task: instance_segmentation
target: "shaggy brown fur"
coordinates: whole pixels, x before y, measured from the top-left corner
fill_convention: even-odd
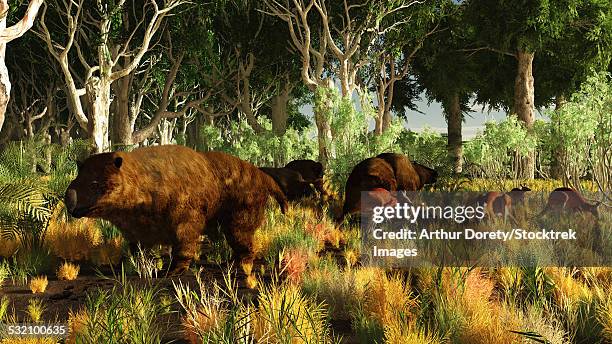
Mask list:
[[[342,212],[336,220],[340,224],[346,216],[356,213],[360,211],[360,204],[361,192],[379,188],[391,191],[397,191],[397,184],[392,167],[385,160],[378,158],[368,158],[356,165],[349,176],[346,183],[344,204]]]
[[[295,160],[288,163],[285,168],[291,169],[299,173],[305,181],[310,182],[314,182],[323,178],[324,172],[323,166],[321,163],[311,160]]]
[[[197,253],[199,238],[206,228],[218,228],[214,224],[219,224],[236,256],[247,263],[252,260],[252,242],[254,232],[264,219],[264,209],[269,197],[273,196],[285,212],[287,205],[284,194],[270,177],[251,164],[230,155],[218,152],[199,153],[184,146],[157,146],[137,149],[131,152],[119,152],[98,154],[90,157],[81,166],[77,177],[67,189],[65,200],[69,213],[76,217],[89,217],[106,219],[121,229],[128,242],[141,244],[146,247],[161,244],[171,245],[173,249],[173,273],[178,274],[186,270]]]
[[[437,172],[434,170],[420,164],[412,162],[405,155],[397,153],[382,153],[377,156],[390,164],[395,174],[398,190],[414,191],[422,189],[427,184],[435,183],[437,176]]]
[[[344,205],[342,213],[336,220],[341,223],[346,216],[360,211],[359,205],[360,203],[361,192],[381,188],[390,191],[396,191],[400,190],[411,191],[415,191],[421,189],[425,184],[434,183],[437,177],[437,172],[422,165],[415,166],[404,154],[390,153],[384,153],[373,158],[369,158],[361,162],[354,167],[346,183]]]
[[[315,188],[311,182],[308,182],[303,179],[301,174],[291,169],[285,168],[260,167],[260,170],[273,178],[285,195],[289,201],[295,201],[315,195]]]

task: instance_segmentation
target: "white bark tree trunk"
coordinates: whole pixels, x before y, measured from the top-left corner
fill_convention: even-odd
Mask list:
[[[98,153],[106,151],[111,148],[109,137],[109,124],[110,114],[111,92],[111,84],[109,79],[93,77],[88,80],[86,87],[86,94],[91,105],[91,109],[92,113],[88,122],[89,126],[88,130],[92,138],[94,147],[93,146],[94,152]]]
[[[44,0],[31,0],[24,16],[19,22],[12,26],[7,28],[7,15],[9,12],[8,0],[0,0],[0,131],[4,123],[6,111],[10,99],[11,85],[8,70],[5,63],[6,47],[7,43],[21,36],[31,28],[34,22],[36,16]]]

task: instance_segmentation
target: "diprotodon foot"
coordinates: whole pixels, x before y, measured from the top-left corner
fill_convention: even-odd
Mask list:
[[[189,269],[191,261],[191,259],[185,258],[177,258],[171,262],[170,271],[168,275],[168,276],[172,277],[173,276],[179,276],[183,274]]]

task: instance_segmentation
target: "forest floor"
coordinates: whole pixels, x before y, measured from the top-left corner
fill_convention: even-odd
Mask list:
[[[88,298],[92,293],[111,292],[122,283],[127,283],[134,286],[153,287],[162,292],[174,293],[174,284],[181,283],[197,291],[198,284],[193,270],[189,270],[182,275],[174,277],[162,276],[150,279],[140,277],[136,274],[129,275],[124,279],[117,276],[117,272],[109,268],[102,270],[84,265],[84,269],[76,279],[71,281],[59,280],[55,277],[49,276],[47,288],[44,292],[33,294],[28,285],[8,278],[0,288],[0,297],[6,296],[9,300],[11,305],[9,311],[19,323],[30,323],[28,312],[28,306],[31,299],[40,299],[45,306],[41,321],[45,324],[68,324],[70,313],[83,308],[87,306]],[[184,339],[180,305],[174,303],[170,312],[161,319],[160,326],[168,326],[163,342],[182,343],[189,343]],[[228,270],[228,264],[204,263],[200,262],[193,265],[197,268],[201,268],[208,281],[216,280],[218,284],[223,284],[223,279]],[[341,338],[343,343],[358,343],[357,339],[353,337],[350,321],[331,319],[330,324],[334,333]],[[246,283],[246,276],[240,268],[234,269],[239,297],[257,302],[257,289],[249,288]],[[270,273],[258,276],[263,283],[269,283],[272,278]],[[255,263],[256,268],[265,262],[260,261]]]

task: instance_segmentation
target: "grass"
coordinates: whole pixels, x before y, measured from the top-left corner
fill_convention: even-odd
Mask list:
[[[267,211],[267,221],[255,234],[256,256],[266,265],[230,266],[220,278],[203,270],[198,272],[195,284],[175,280],[172,290],[161,289],[155,282],[164,275],[160,251],[140,251],[128,258],[131,273],[138,278],[136,283],[123,276],[117,276],[113,290],[91,290],[83,307],[72,310],[69,317],[70,330],[66,343],[161,343],[168,333],[167,317],[172,314],[180,319],[180,337],[189,343],[337,343],[342,335],[347,342],[374,343],[492,343],[612,343],[612,269],[604,267],[570,268],[538,267],[456,268],[434,268],[424,267],[394,270],[361,265],[361,233],[358,227],[337,228],[323,211],[312,210],[306,203],[291,206],[285,216],[274,207]],[[0,265],[0,280],[27,281],[39,292],[45,292],[47,277],[30,277],[41,274],[36,266],[53,265],[59,279],[72,280],[78,276],[80,266],[116,264],[123,258],[125,242],[112,227],[91,220],[68,221],[55,213],[44,243],[48,256],[30,254],[20,247],[10,254],[12,243],[4,243],[11,258]],[[487,180],[473,180],[451,188],[469,190],[508,189],[518,185],[508,182],[500,186]],[[32,321],[53,309],[34,298],[25,313]],[[225,243],[214,241],[212,261],[223,262],[230,256]],[[548,190],[561,185],[550,181],[532,181],[527,184],[534,190]],[[11,304],[7,296],[0,299],[0,316],[5,322]],[[602,228],[611,228],[612,218],[606,210],[601,217]],[[518,218],[520,224],[529,224],[530,210]],[[237,280],[237,270],[247,271],[245,281]],[[519,252],[527,257],[535,256],[534,252]],[[245,284],[253,290],[247,292],[241,287]]]
[[[161,289],[151,285],[135,285],[127,280],[123,274],[116,282],[112,290],[98,290],[88,294],[85,307],[77,311],[71,313],[69,320],[70,330],[68,342],[83,343],[159,343],[167,331],[167,325],[160,319],[167,313],[167,306],[161,303],[162,298]]]
[[[29,300],[26,312],[31,322],[35,323],[39,323],[41,321],[43,313],[45,312],[46,308],[41,299],[33,298]]]
[[[80,270],[79,266],[68,262],[64,262],[59,268],[57,272],[57,276],[59,280],[66,280],[70,281],[75,280],[78,276]]]
[[[30,285],[29,284],[30,289],[34,294],[39,293],[44,293],[47,287],[48,283],[48,281],[47,276],[39,276],[31,278]]]
[[[222,284],[215,280],[204,280],[201,270],[197,275],[197,291],[179,281],[174,286],[178,301],[184,313],[182,319],[184,340],[191,343],[336,343],[339,339],[334,337],[328,323],[328,315],[325,305],[303,294],[297,285],[289,281],[281,282],[277,279],[271,284],[262,284],[256,302],[239,298],[236,280],[229,272],[225,273]]]

